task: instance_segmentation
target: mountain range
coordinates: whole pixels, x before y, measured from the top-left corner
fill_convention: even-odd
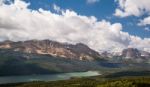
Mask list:
[[[135,48],[129,48],[122,50],[123,51],[118,54],[109,53],[106,51],[100,53],[90,48],[86,45],[81,43],[73,44],[62,43],[54,41],[48,40],[30,40],[26,41],[21,41],[17,42],[9,41],[0,42],[0,49],[8,49],[12,51],[18,52],[29,53],[39,54],[46,55],[50,55],[56,57],[60,57],[68,59],[86,60],[93,61],[91,60],[103,59],[103,58],[105,59],[109,57],[110,58],[114,56],[118,56],[122,57],[126,59],[138,59],[136,58],[146,59],[150,58],[150,53],[148,52],[139,50]]]
[[[0,44],[0,48],[3,49],[9,49],[13,51],[19,52],[30,53],[38,54],[49,55],[56,57],[60,57],[72,59],[85,60],[95,60],[96,58],[100,58],[100,54],[97,52],[93,50],[87,46],[81,43],[78,43],[74,45],[70,44],[65,44],[54,41],[46,40],[38,41],[40,40],[29,40],[31,41],[17,42],[8,41],[2,42]]]
[[[118,55],[104,51],[103,53],[100,53],[92,49],[86,45],[81,43],[74,44],[62,43],[54,41],[48,40],[30,40],[26,41],[21,41],[17,42],[9,41],[0,42],[0,76],[4,75],[20,75],[41,74],[47,74],[54,73],[69,72],[80,71],[97,70],[101,70],[103,71],[109,68],[120,68],[124,69],[128,67],[132,67],[129,65],[134,63],[134,68],[137,67],[141,67],[146,66],[143,68],[149,67],[150,55],[150,53],[143,51],[141,51],[135,48],[129,48],[125,49]]]

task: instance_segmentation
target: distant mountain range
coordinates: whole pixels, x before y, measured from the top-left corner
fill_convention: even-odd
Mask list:
[[[122,56],[128,59],[129,58],[136,58],[134,59],[139,58],[149,58],[150,57],[150,53],[149,53],[145,51],[141,51],[135,48],[127,48],[129,49],[124,49],[122,52]]]
[[[2,42],[0,44],[0,48],[3,49],[9,49],[13,51],[17,51],[26,53],[30,53],[50,55],[55,57],[59,57],[72,59],[85,60],[95,60],[96,58],[100,58],[100,54],[97,52],[93,50],[87,46],[81,43],[78,43],[74,45],[70,44],[61,43],[53,41],[47,40],[40,40],[42,41],[36,40],[29,40],[31,41],[17,42],[8,41]]]
[[[126,48],[128,49],[123,49],[122,52],[118,53],[109,53],[105,51],[106,52],[101,53],[101,56],[104,56],[102,57],[109,61],[114,62],[120,62],[128,64],[133,63],[150,63],[150,53],[148,52],[139,50],[135,48]]]
[[[60,43],[55,41],[47,40],[30,40],[28,41],[21,41],[17,42],[9,41],[5,41],[0,43],[0,49],[8,49],[17,52],[30,53],[46,55],[50,55],[55,57],[59,57],[69,59],[85,60],[89,60],[89,61],[101,59],[111,58],[115,56],[119,56],[124,58],[125,59],[135,59],[139,58],[144,59],[150,59],[150,53],[145,51],[141,51],[135,48],[129,48],[125,49],[119,54],[113,53],[109,53],[106,51],[105,51],[101,53],[97,52],[94,50],[90,48],[86,45],[81,43],[78,43],[74,45],[72,44]]]
[[[31,40],[27,41],[21,41],[17,42],[9,41],[0,42],[0,76],[17,75],[21,75],[42,74],[46,74],[57,73],[68,72],[81,71],[96,70],[100,70],[105,71],[108,69],[116,68],[123,69],[128,69],[134,67],[134,69],[137,67],[141,69],[143,69],[143,65],[145,70],[147,70],[149,66],[150,57],[150,53],[133,48],[129,48],[125,49],[121,52],[119,54],[104,52],[100,53],[90,48],[84,44],[81,43],[73,44],[60,43],[55,41],[47,40]]]

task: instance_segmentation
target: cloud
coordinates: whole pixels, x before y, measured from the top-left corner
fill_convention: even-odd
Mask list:
[[[62,9],[58,6],[55,4],[53,4],[53,9],[58,13],[62,11]]]
[[[16,0],[10,5],[8,5],[4,4],[0,6],[0,41],[9,40],[18,41],[22,41],[34,39],[42,40],[45,39],[55,40],[55,41],[71,43],[73,44],[81,42],[98,51],[105,50],[113,51],[117,51],[127,47],[130,45],[134,46],[132,47],[137,47],[144,50],[144,49],[149,50],[149,38],[145,39],[141,39],[140,37],[136,37],[128,34],[127,32],[123,32],[122,29],[123,29],[122,24],[118,23],[113,23],[113,24],[108,21],[104,20],[98,21],[96,17],[92,16],[87,17],[89,16],[80,15],[74,11],[68,10],[69,9],[63,10],[62,9],[60,14],[54,13],[50,11],[44,10],[40,8],[39,10],[32,10],[27,8],[30,4],[20,0]],[[57,9],[55,7],[55,10],[59,10],[61,8]]]
[[[136,25],[141,26],[145,26],[150,25],[150,0],[116,0],[114,1],[118,3],[118,6],[115,11],[114,15],[118,17],[122,17],[133,16],[139,17],[145,15],[149,15],[143,19],[140,19],[140,22]],[[143,30],[149,31],[150,30],[146,28],[146,29]]]
[[[101,0],[86,0],[88,4],[92,4],[100,1]]]
[[[0,0],[0,5],[4,4],[3,3],[3,0]]]
[[[150,25],[150,16],[148,17],[147,17],[140,21],[141,22],[137,25],[142,26]]]
[[[132,47],[133,47],[146,51],[150,52],[150,44],[149,46],[150,42],[150,38],[146,38],[142,39],[139,37],[135,36],[131,36],[132,41],[130,45]]]
[[[148,32],[150,32],[150,28],[149,27],[145,27],[144,30]]]
[[[118,8],[116,10],[114,15],[120,17],[122,17],[133,16],[131,15],[136,16],[140,16],[144,14],[150,14],[150,0],[115,0],[118,4]]]

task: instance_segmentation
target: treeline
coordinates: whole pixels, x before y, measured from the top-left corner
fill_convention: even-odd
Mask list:
[[[150,78],[146,78],[142,77],[140,78],[132,78],[120,79],[111,81],[107,81],[103,83],[96,86],[97,87],[150,87]]]

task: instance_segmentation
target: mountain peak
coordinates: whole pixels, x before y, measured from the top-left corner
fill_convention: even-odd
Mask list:
[[[135,48],[126,48],[128,49],[124,49],[122,52],[122,56],[126,58],[140,58],[141,54],[139,50]]]
[[[5,43],[0,43],[0,48],[6,49],[10,49],[14,51],[20,51],[26,53],[44,54],[48,54],[48,55],[60,57],[72,59],[85,60],[95,60],[95,58],[100,58],[100,57],[99,53],[93,50],[84,44],[80,43],[78,43],[74,45],[70,44],[60,43],[55,41],[47,40],[27,40],[29,41],[25,41],[13,42],[9,43],[3,42]]]

